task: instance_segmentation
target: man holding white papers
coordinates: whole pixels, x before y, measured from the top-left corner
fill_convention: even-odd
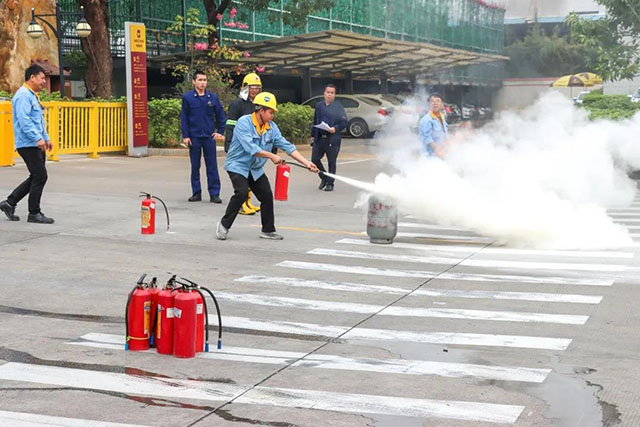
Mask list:
[[[334,191],[334,179],[327,176],[322,173],[326,171],[321,161],[326,153],[329,173],[336,174],[336,164],[341,142],[341,131],[346,127],[348,122],[345,110],[338,100],[335,99],[336,95],[336,89],[334,85],[330,84],[325,87],[324,94],[324,100],[318,102],[315,108],[315,114],[311,133],[313,140],[312,161],[318,168],[322,172],[319,174],[321,181],[319,186],[319,190]]]

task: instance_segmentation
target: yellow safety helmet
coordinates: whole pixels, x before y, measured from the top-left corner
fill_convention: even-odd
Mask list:
[[[261,92],[256,95],[253,101],[253,105],[259,106],[266,107],[277,111],[277,101],[275,95],[269,92]]]
[[[262,86],[261,80],[259,76],[255,73],[248,73],[244,78],[242,82],[242,87],[249,86]]]

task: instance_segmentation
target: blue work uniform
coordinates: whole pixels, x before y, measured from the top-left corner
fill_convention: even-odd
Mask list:
[[[234,194],[231,198],[221,222],[226,229],[230,229],[242,205],[247,199],[250,188],[261,203],[261,216],[262,232],[268,233],[275,232],[274,207],[273,196],[270,184],[263,168],[268,159],[255,155],[262,151],[270,152],[275,147],[283,150],[289,155],[296,150],[296,147],[284,138],[274,122],[259,124],[255,113],[239,117],[235,126],[232,139],[226,159],[225,166],[231,180],[234,190]]]
[[[432,143],[438,145],[442,145],[446,139],[448,132],[448,125],[443,114],[437,115],[433,114],[430,110],[419,122],[419,134],[422,150],[429,156],[434,156],[434,149],[428,144]]]
[[[220,192],[220,180],[217,165],[216,145],[212,135],[216,132],[224,136],[226,117],[222,106],[216,94],[205,90],[204,95],[199,95],[195,89],[184,94],[182,98],[181,121],[182,137],[191,139],[191,145],[189,149],[191,162],[191,183],[193,196],[201,193],[200,172],[201,158],[204,153],[207,176],[208,193],[212,196],[217,196]]]
[[[247,178],[251,175],[254,180],[259,179],[264,173],[263,168],[268,159],[261,157],[256,157],[255,154],[263,150],[270,152],[274,146],[284,151],[289,155],[296,150],[295,146],[284,138],[275,123],[271,122],[264,125],[262,134],[256,127],[254,113],[240,117],[234,129],[232,141],[226,159],[224,168],[229,172],[237,173]]]
[[[335,100],[328,106],[323,99],[316,104],[314,119],[311,130],[314,141],[311,160],[318,168],[322,172],[326,171],[321,161],[326,153],[329,173],[336,175],[337,165],[337,159],[341,145],[341,131],[347,127],[348,121],[346,113],[343,107],[339,101]],[[335,133],[331,134],[314,126],[324,122],[330,127],[335,127]],[[319,173],[320,178],[328,184],[334,184],[334,179]]]

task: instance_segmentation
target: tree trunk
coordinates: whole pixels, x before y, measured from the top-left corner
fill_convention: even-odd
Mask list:
[[[207,13],[207,20],[208,24],[213,26],[214,28],[218,28],[218,21],[216,17],[219,14],[223,14],[226,9],[230,4],[232,0],[221,0],[219,6],[216,0],[203,0],[204,6]],[[209,38],[208,42],[210,46],[216,43],[218,36],[217,31],[209,33]]]
[[[83,52],[88,56],[88,65],[86,83],[89,97],[98,97],[106,99],[111,98],[112,94],[112,79],[113,67],[110,42],[108,0],[78,0],[79,6],[84,6],[85,12],[85,16],[92,29],[91,34],[87,39],[83,39],[81,43]]]

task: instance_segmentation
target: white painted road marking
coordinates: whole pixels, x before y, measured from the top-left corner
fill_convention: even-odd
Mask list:
[[[321,300],[314,300],[263,295],[217,292],[216,297],[221,300],[257,305],[279,307],[347,313],[372,314],[383,316],[417,317],[496,321],[547,323],[580,325],[585,324],[589,317],[581,315],[554,314],[526,312],[490,311],[483,310],[407,307],[375,305]]]
[[[42,366],[11,362],[0,366],[0,379],[23,382],[71,387],[82,389],[97,389],[129,394],[221,402],[227,402],[233,399],[239,404],[254,404],[293,408],[302,408],[360,414],[364,413],[423,418],[439,418],[485,422],[514,423],[524,408],[523,406],[470,402],[422,399],[290,389],[242,386],[216,382],[154,377],[138,377],[129,375],[50,366]]]
[[[454,298],[513,300],[549,302],[573,303],[586,304],[599,304],[603,296],[591,295],[563,294],[524,292],[486,291],[478,290],[458,290],[427,288],[421,288],[413,292],[412,296],[420,296]],[[380,293],[398,295],[407,294],[413,289],[386,286],[370,285],[348,282],[334,282],[283,277],[276,277],[253,275],[239,278],[234,280],[235,282],[252,283],[267,283],[285,286],[350,292],[369,293]]]
[[[457,263],[458,266],[493,268],[527,269],[544,270],[564,270],[585,271],[608,272],[621,272],[628,271],[629,267],[624,265],[606,264],[551,263],[519,261],[493,260],[470,259],[460,260],[453,258],[431,257],[427,257],[408,255],[398,255],[352,251],[348,251],[319,248],[307,251],[308,254],[373,260],[396,262],[403,262],[452,265]]]
[[[358,328],[350,330],[352,327],[333,326],[304,323],[252,319],[242,317],[224,316],[222,325],[226,327],[264,331],[319,336],[330,338],[387,341],[402,341],[439,344],[448,344],[471,345],[558,350],[565,350],[571,342],[571,339],[527,336],[521,336],[444,332],[423,333],[419,332],[395,330]],[[209,324],[214,326],[218,324],[216,315],[209,315]]]
[[[100,421],[83,419],[69,418],[54,416],[16,412],[4,411],[0,410],[0,426],[9,427],[98,427],[145,427],[141,425],[127,424]]]
[[[440,280],[460,280],[485,282],[483,281],[502,282],[551,284],[570,285],[605,286],[611,286],[615,280],[608,279],[590,278],[551,277],[539,276],[505,275],[483,274],[449,273],[441,273],[436,278]],[[434,278],[438,273],[428,271],[406,270],[397,270],[355,266],[349,266],[334,264],[318,263],[291,261],[286,260],[275,265],[280,267],[319,271],[337,272],[366,275],[413,278],[423,278],[427,279]]]
[[[322,354],[315,354],[255,348],[224,347],[220,350],[214,349],[207,353],[196,353],[197,358],[268,364],[290,364],[295,367],[371,372],[390,374],[417,375],[430,375],[457,378],[471,377],[490,380],[515,381],[538,383],[542,383],[552,370],[506,366],[493,366],[476,364],[456,363],[416,360],[390,359],[354,358]],[[120,350],[124,350],[124,337],[120,335],[92,333],[81,336],[82,341],[66,343],[68,344]]]
[[[631,252],[594,251],[558,250],[547,250],[525,249],[490,247],[481,248],[466,246],[417,244],[400,242],[394,242],[393,244],[384,246],[385,249],[408,249],[421,251],[440,252],[460,252],[468,255],[474,253],[496,255],[523,255],[546,256],[558,257],[559,256],[594,258],[617,258],[632,259],[635,255]],[[378,244],[372,244],[369,240],[345,238],[337,241],[340,244],[345,244],[378,247],[382,246]]]

